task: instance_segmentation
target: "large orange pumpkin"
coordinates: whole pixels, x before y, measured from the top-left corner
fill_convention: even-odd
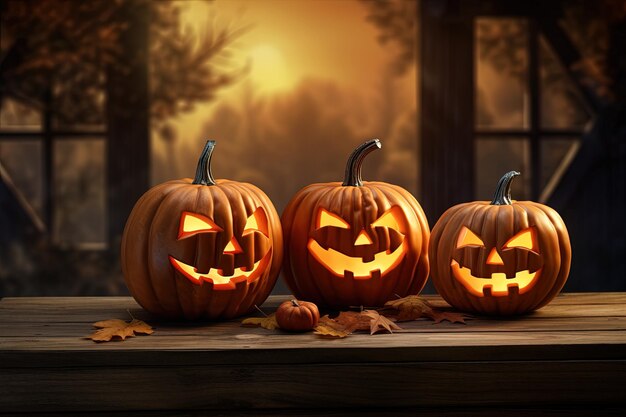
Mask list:
[[[430,232],[424,212],[414,197],[403,188],[382,182],[363,182],[361,178],[361,166],[366,155],[382,146],[376,138],[361,145],[349,157],[343,182],[321,183],[308,186],[299,191],[288,204],[282,216],[283,229],[285,236],[285,256],[283,272],[288,286],[299,299],[312,301],[320,305],[341,308],[351,306],[379,306],[391,299],[417,293],[422,289],[427,279],[429,267],[427,251]]]
[[[215,142],[208,141],[199,160],[195,178],[170,181],[150,189],[136,204],[127,221],[123,236],[121,256],[123,273],[130,292],[140,305],[150,312],[166,317],[191,319],[204,318],[208,319],[229,318],[244,314],[265,300],[275,284],[282,260],[282,233],[278,214],[267,196],[254,185],[227,180],[214,180],[211,171],[211,158]]]
[[[510,194],[511,180],[520,173],[511,170],[500,179],[493,201],[480,201],[461,204],[448,209],[433,227],[429,252],[433,282],[440,295],[449,303],[460,310],[489,315],[506,315],[526,313],[544,306],[556,296],[566,282],[570,270],[571,250],[567,229],[558,213],[545,205],[529,201],[512,201]]]

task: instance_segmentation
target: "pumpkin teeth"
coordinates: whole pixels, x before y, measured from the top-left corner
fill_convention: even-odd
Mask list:
[[[379,271],[383,275],[397,266],[404,257],[408,249],[408,243],[404,241],[393,251],[383,251],[375,254],[372,261],[366,262],[360,257],[351,257],[331,248],[325,249],[314,239],[310,239],[307,246],[312,256],[322,265],[336,276],[344,278],[352,277],[355,279],[368,279],[372,278],[375,271]]]
[[[169,255],[170,262],[174,268],[193,283],[197,285],[201,285],[205,282],[212,282],[215,289],[234,289],[236,284],[241,281],[254,282],[259,278],[261,272],[265,270],[270,258],[271,251],[270,249],[262,259],[256,262],[250,270],[246,267],[234,268],[232,274],[227,276],[223,276],[223,269],[211,268],[207,273],[201,273],[194,267],[176,259]]]
[[[452,260],[451,265],[454,277],[472,294],[479,297],[487,296],[491,295],[497,297],[510,295],[511,289],[516,287],[519,294],[523,294],[530,290],[535,284],[540,274],[541,269],[535,271],[531,273],[528,269],[516,272],[514,277],[510,278],[504,273],[492,273],[490,277],[485,278],[472,275],[470,268],[460,266],[457,261]]]

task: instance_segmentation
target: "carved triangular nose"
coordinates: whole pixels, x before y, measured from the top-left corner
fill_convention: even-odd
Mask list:
[[[355,246],[362,245],[369,245],[373,243],[371,239],[365,230],[361,230],[354,243]]]
[[[235,254],[242,253],[243,251],[240,245],[237,240],[233,236],[226,246],[224,250],[224,253],[229,254]]]
[[[486,263],[492,265],[504,265],[502,258],[501,258],[496,249],[497,248],[492,248],[492,249],[487,259]]]

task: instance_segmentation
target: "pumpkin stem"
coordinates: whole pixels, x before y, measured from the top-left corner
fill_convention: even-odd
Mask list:
[[[291,300],[292,306],[295,307],[299,307],[300,305],[296,299],[292,299],[294,300]]]
[[[499,180],[491,205],[512,205],[511,192],[511,187],[512,181],[515,176],[521,175],[520,172],[515,171],[511,171],[507,173]]]
[[[379,139],[373,139],[363,143],[354,150],[349,157],[346,166],[343,184],[341,185],[346,186],[362,186],[363,184],[361,176],[361,170],[363,162],[366,156],[373,151],[382,147],[382,145]]]
[[[217,185],[211,171],[211,161],[212,155],[216,142],[215,140],[208,140],[205,145],[198,162],[197,168],[193,184],[208,185]]]

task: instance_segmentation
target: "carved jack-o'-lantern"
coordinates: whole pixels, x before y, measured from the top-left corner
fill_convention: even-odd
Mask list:
[[[267,196],[254,185],[226,180],[213,180],[210,163],[215,141],[208,141],[200,158],[195,180],[186,179],[167,182],[151,189],[137,202],[127,222],[122,241],[122,266],[126,283],[132,295],[148,311],[167,317],[192,319],[201,318],[215,319],[233,317],[244,314],[265,300],[275,284],[282,259],[282,234],[278,216]]]
[[[434,285],[443,298],[458,309],[485,314],[518,314],[534,310],[548,303],[562,288],[568,276],[571,257],[570,243],[566,228],[560,216],[552,209],[542,204],[526,201],[512,201],[510,195],[511,180],[520,173],[513,171],[506,174],[500,181],[493,202],[471,202],[452,207],[443,214],[433,229],[429,253],[432,264],[431,273]]]
[[[419,204],[409,192],[397,186],[380,182],[362,182],[361,177],[361,166],[366,155],[381,146],[377,139],[361,144],[348,159],[344,183],[313,184],[300,190],[289,203],[281,217],[285,236],[285,252],[284,275],[290,288],[297,297],[331,307],[342,307],[359,305],[372,306],[381,305],[394,297],[418,293],[425,283],[428,273],[427,245],[430,234],[426,218]]]

